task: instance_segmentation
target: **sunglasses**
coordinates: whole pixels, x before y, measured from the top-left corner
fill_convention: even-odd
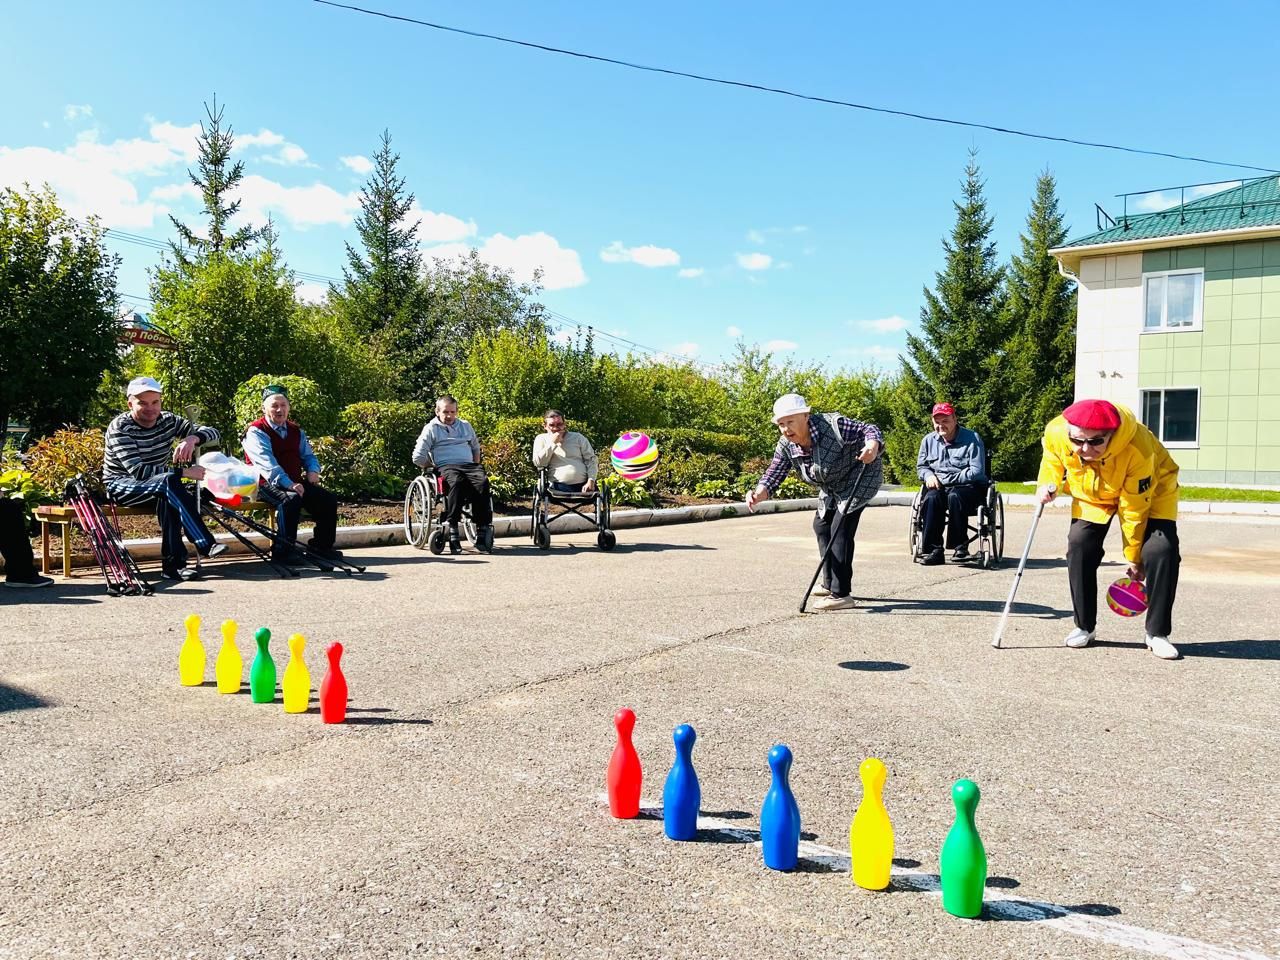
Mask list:
[[[1078,447],[1083,447],[1088,446],[1096,448],[1104,445],[1107,441],[1109,437],[1102,435],[1080,438],[1068,436],[1070,443]]]

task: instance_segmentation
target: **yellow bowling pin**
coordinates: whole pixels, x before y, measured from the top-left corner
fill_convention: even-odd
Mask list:
[[[878,758],[868,758],[860,765],[860,775],[863,786],[863,797],[850,826],[850,850],[852,879],[855,884],[866,889],[881,890],[889,886],[894,849],[893,827],[881,797],[887,774],[886,766]]]
[[[305,640],[303,635],[296,633],[290,636],[288,642],[291,654],[283,676],[282,686],[285,713],[305,713],[308,707],[310,691],[310,679],[303,655]]]
[[[205,650],[199,638],[201,619],[198,615],[192,614],[185,618],[186,637],[180,649],[179,664],[180,684],[186,686],[198,686],[203,684],[206,658]]]
[[[226,694],[238,693],[242,684],[243,661],[235,641],[237,630],[237,623],[233,620],[225,620],[221,626],[223,642],[215,664],[215,674],[219,693]]]

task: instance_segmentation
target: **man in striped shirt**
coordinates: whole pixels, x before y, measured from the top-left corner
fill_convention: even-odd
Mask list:
[[[226,545],[217,543],[200,517],[191,491],[181,482],[183,478],[200,481],[205,470],[192,462],[198,445],[218,440],[217,429],[195,424],[161,408],[161,385],[149,376],[132,379],[127,389],[129,410],[112,420],[106,432],[103,479],[109,497],[120,506],[140,506],[154,503],[162,534],[162,567],[165,578],[187,580],[193,574],[186,568],[189,554],[182,540],[183,531],[205,558],[222,553]],[[172,444],[181,437],[176,450]]]

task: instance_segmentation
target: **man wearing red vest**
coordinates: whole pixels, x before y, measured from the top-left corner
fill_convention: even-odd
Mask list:
[[[243,441],[246,458],[261,474],[260,499],[277,506],[277,529],[288,541],[296,540],[299,517],[304,507],[315,521],[315,529],[309,545],[314,551],[338,559],[342,554],[334,547],[337,521],[337,497],[319,485],[320,473],[319,464],[304,431],[289,418],[290,406],[285,388],[278,385],[270,385],[263,389],[263,416],[250,424]],[[285,563],[299,564],[303,560],[277,544],[272,551],[273,559]]]

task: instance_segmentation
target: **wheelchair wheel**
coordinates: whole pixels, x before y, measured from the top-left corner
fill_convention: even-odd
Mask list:
[[[480,548],[478,528],[468,513],[463,515],[462,521],[459,525],[461,538],[468,542],[476,549]]]
[[[539,522],[534,525],[533,538],[536,545],[540,550],[549,550],[551,543],[551,537],[548,526],[543,522]]]
[[[535,490],[531,506],[530,529],[530,535],[536,546],[538,542],[538,530],[539,526],[543,521],[543,516],[546,506],[542,498],[542,493],[541,484]]]
[[[600,549],[607,552],[613,549],[616,544],[616,535],[610,530],[601,530],[597,536],[597,544]]]
[[[422,550],[426,545],[430,530],[433,513],[433,497],[430,485],[424,477],[416,477],[410,484],[405,494],[403,520],[404,531],[407,543]]]
[[[438,525],[431,534],[428,541],[428,548],[432,554],[437,555],[443,554],[446,544],[446,534],[443,525]]]
[[[1004,557],[1005,523],[1003,497],[993,486],[994,495],[991,513],[993,526],[992,533],[992,554],[993,558],[992,567],[998,565]]]
[[[912,559],[917,560],[921,556],[923,535],[922,526],[922,510],[924,491],[923,487],[916,492],[911,505],[911,518],[909,532],[909,548]]]

